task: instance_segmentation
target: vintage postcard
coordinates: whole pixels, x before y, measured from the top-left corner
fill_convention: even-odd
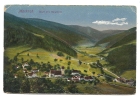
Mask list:
[[[5,5],[4,10],[4,70],[3,74],[4,80],[4,86],[3,91],[6,93],[17,93],[22,94],[26,93],[51,94],[82,94],[80,95],[89,94],[93,95],[100,94],[136,94],[136,26],[136,6],[109,6],[73,5],[67,6],[69,5]]]

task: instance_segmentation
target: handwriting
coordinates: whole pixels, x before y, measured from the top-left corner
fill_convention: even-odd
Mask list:
[[[33,13],[33,10],[25,10],[21,9],[21,11],[20,9],[18,13]]]
[[[49,11],[39,10],[39,13],[62,13],[62,11]]]

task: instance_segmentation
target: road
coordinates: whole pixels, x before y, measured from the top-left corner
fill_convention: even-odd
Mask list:
[[[110,71],[106,68],[104,68],[102,69],[112,74],[118,78],[119,78],[119,76]]]

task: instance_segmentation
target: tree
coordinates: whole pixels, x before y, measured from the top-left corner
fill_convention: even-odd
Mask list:
[[[71,57],[67,55],[66,58],[66,60],[71,60]]]
[[[29,53],[26,55],[29,56]]]
[[[24,79],[25,77],[25,75],[22,70],[18,70],[20,71],[17,71],[18,76],[20,79]]]
[[[17,55],[15,56],[17,56],[21,53],[17,53]]]
[[[21,58],[22,63],[24,60],[24,58]]]
[[[63,56],[65,55],[61,52],[57,52],[57,55],[59,56]]]
[[[71,60],[71,57],[69,55],[69,60]]]
[[[68,61],[68,65],[72,64],[70,63],[72,62]]]
[[[26,93],[30,93],[30,84],[28,79],[24,79],[22,82],[21,87],[21,92]]]
[[[66,71],[65,69],[65,75],[66,75],[70,76],[71,74],[71,70],[67,69]]]
[[[76,85],[74,84],[72,84],[68,86],[68,88],[69,92],[74,93],[78,93],[79,92]]]
[[[92,74],[95,74],[95,72],[92,72]]]
[[[70,69],[69,65],[67,68],[68,69]]]
[[[66,56],[66,60],[68,60],[68,58],[70,57]]]
[[[4,92],[18,93],[20,92],[20,82],[19,78],[17,78],[15,79],[12,74],[13,73],[8,72],[10,71],[5,71],[7,72],[4,72]]]
[[[97,60],[97,67],[103,67],[99,60]]]
[[[30,66],[26,66],[24,67],[28,69],[26,70],[32,70],[32,67]]]
[[[34,63],[33,59],[30,59],[29,63],[31,64],[29,65],[33,65],[35,62]]]
[[[85,73],[87,73],[87,70],[84,70]]]
[[[40,71],[46,71],[47,69],[45,65],[43,68],[43,65],[40,69]]]
[[[55,57],[54,61],[56,62],[57,60]]]
[[[37,58],[39,58],[38,54],[37,53]]]
[[[83,64],[81,63],[83,62],[79,60],[79,65]]]
[[[14,58],[14,61],[17,61],[18,59],[16,55]]]

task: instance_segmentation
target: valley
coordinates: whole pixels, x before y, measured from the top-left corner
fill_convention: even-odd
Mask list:
[[[51,81],[55,83],[58,80],[60,80],[67,83],[64,83],[68,85],[64,86],[64,91],[67,93],[68,86],[71,86],[73,83],[67,82],[67,77],[71,77],[71,75],[65,75],[62,77],[52,77],[46,76],[45,71],[46,73],[47,69],[43,69],[38,67],[38,66],[42,66],[43,68],[43,64],[50,64],[52,68],[50,69],[55,69],[60,70],[58,69],[62,67],[60,66],[64,66],[65,71],[66,70],[69,68],[72,72],[72,70],[76,70],[80,71],[81,75],[88,76],[93,76],[97,78],[97,80],[92,82],[82,82],[84,81],[74,83],[77,88],[79,92],[90,94],[110,94],[108,93],[117,94],[129,94],[134,93],[135,89],[135,87],[122,83],[118,82],[118,83],[106,80],[106,77],[102,76],[99,77],[100,74],[101,76],[104,72],[105,73],[113,78],[111,79],[118,78],[118,76],[117,75],[109,71],[108,70],[107,68],[109,68],[104,66],[109,62],[104,61],[106,60],[101,60],[102,57],[98,55],[96,55],[105,49],[102,47],[80,47],[74,48],[78,51],[76,59],[75,57],[71,57],[71,58],[72,59],[68,60],[65,58],[70,55],[68,55],[64,53],[63,52],[64,56],[58,56],[56,53],[60,51],[49,52],[45,50],[40,48],[32,49],[27,45],[23,46],[20,46],[7,48],[4,55],[9,57],[10,59],[14,59],[18,52],[19,54],[17,57],[17,62],[12,62],[12,66],[14,67],[18,65],[19,66],[25,62],[30,62],[31,59],[35,62],[39,63],[37,64],[39,65],[34,64],[30,66],[32,66],[30,70],[27,71],[31,72],[31,70],[36,69],[40,70],[37,74],[36,78],[37,77],[40,78],[40,79],[45,77],[46,79],[50,79]],[[103,66],[103,70],[99,67],[91,67],[90,64],[95,63],[98,61],[96,60],[100,60],[100,62]],[[20,66],[18,71],[14,73],[14,75],[16,74],[18,78],[20,78],[24,77],[24,74],[20,75],[18,75],[20,71],[20,74],[23,70]],[[128,76],[126,71],[122,77],[124,76],[125,77],[128,79],[131,78],[131,77],[129,73],[129,75],[130,77],[126,77],[127,76]],[[79,63],[79,59],[82,63],[80,66]],[[30,77],[29,80],[34,80],[34,76],[32,79]],[[125,89],[124,88],[128,90],[126,93],[126,91],[122,91]],[[69,66],[68,64],[69,60],[71,63]],[[110,90],[106,91],[107,87]],[[54,60],[57,59],[57,61]],[[39,57],[36,56],[38,55]]]
[[[95,29],[89,27],[85,27],[74,25],[65,25],[53,22],[40,19],[28,18],[20,18],[10,14],[6,13],[4,15],[4,65],[4,91],[14,93],[63,93],[70,94],[74,93],[77,94],[81,93],[82,94],[134,94],[136,85],[136,27],[132,28],[128,30],[111,30],[99,31]],[[11,86],[8,85],[11,84]]]

